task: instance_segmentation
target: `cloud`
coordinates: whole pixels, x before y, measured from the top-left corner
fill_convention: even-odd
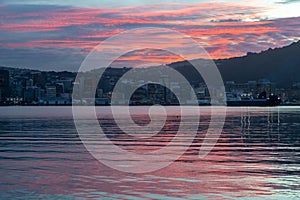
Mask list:
[[[181,32],[191,37],[204,46],[213,58],[224,58],[243,55],[251,50],[256,52],[273,47],[286,45],[300,38],[300,17],[283,18],[268,20],[261,13],[269,9],[268,7],[259,7],[233,3],[214,3],[184,4],[172,3],[170,4],[158,4],[112,8],[92,8],[72,7],[53,5],[10,5],[0,6],[0,40],[1,46],[0,65],[4,64],[17,66],[24,65],[38,68],[69,69],[78,67],[86,54],[102,41],[114,35],[131,28],[154,27],[163,27]],[[126,55],[118,60],[117,64],[127,66],[131,65],[136,66],[144,61],[158,63],[177,61],[179,57],[162,54],[144,53],[139,52]],[[161,39],[170,40],[173,48],[184,48],[184,44],[179,42],[178,38],[168,33],[142,33],[152,35],[153,40]],[[129,41],[124,40],[115,45],[130,45]]]
[[[222,19],[218,20],[210,20],[210,22],[239,22],[243,20],[241,19]]]
[[[300,0],[282,0],[284,1],[277,2],[275,3],[284,4],[295,3],[300,2]]]
[[[122,0],[124,1],[116,0],[84,0],[86,1],[78,0],[50,0],[52,1],[46,0],[25,0],[27,1],[21,0],[0,0],[0,4],[14,4],[12,5],[20,4],[25,5],[23,4],[32,5],[52,5],[61,6],[82,7],[94,8],[107,7],[114,7],[112,8],[123,7],[139,6],[148,5],[159,4],[182,3],[182,4],[187,2],[186,0]],[[195,4],[199,3],[212,2],[209,0],[189,0],[188,3]],[[242,0],[231,0],[231,2],[242,2]],[[224,0],[215,0],[214,3],[220,2],[224,2]]]
[[[27,68],[41,70],[50,70],[61,71],[65,70],[72,71],[78,71],[80,64],[84,59],[85,55],[75,55],[75,50],[66,49],[62,48],[54,48],[56,49],[48,48],[10,48],[0,47],[0,58],[1,62],[0,66],[7,66],[12,67]]]

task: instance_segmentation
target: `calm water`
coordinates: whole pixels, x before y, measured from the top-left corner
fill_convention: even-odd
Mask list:
[[[300,199],[300,107],[260,108],[228,108],[225,126],[220,138],[213,150],[206,158],[200,160],[197,156],[209,119],[209,107],[203,107],[204,113],[201,117],[198,135],[186,153],[168,167],[152,173],[142,174],[130,174],[117,171],[105,166],[93,158],[86,150],[78,136],[72,117],[71,107],[1,107],[0,115],[0,199],[146,199]],[[145,145],[133,138],[117,137],[119,132],[109,114],[108,107],[98,108],[99,116],[99,122],[115,142],[132,150],[161,148],[169,142],[176,132],[180,119],[176,116],[169,116],[167,124],[162,130],[160,135]],[[147,116],[138,113],[134,118],[139,124],[147,123]],[[190,137],[188,132],[185,137]]]

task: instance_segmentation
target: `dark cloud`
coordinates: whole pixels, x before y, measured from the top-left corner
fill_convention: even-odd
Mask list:
[[[1,66],[17,67],[22,68],[26,68],[40,70],[48,70],[61,71],[65,70],[72,71],[76,71],[79,69],[80,65],[83,60],[85,56],[80,54],[74,50],[59,48],[54,49],[44,48],[15,48],[17,49],[10,48],[6,48],[0,47],[0,58]]]
[[[282,4],[286,4],[293,3],[300,2],[300,0],[282,0],[284,1],[276,2],[277,3]]]
[[[240,22],[243,20],[241,19],[222,19],[218,20],[210,20],[210,22]]]

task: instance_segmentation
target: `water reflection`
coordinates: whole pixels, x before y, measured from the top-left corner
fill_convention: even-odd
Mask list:
[[[14,110],[10,112],[1,107],[1,113],[14,113],[5,116],[1,114],[0,127],[0,167],[0,199],[83,199],[87,198],[130,199],[164,199],[168,198],[187,199],[244,199],[248,198],[269,199],[299,199],[300,151],[300,108],[229,108],[224,129],[217,144],[213,150],[204,160],[197,157],[210,118],[208,108],[204,108],[197,137],[186,153],[168,167],[153,173],[139,175],[122,173],[106,167],[93,158],[85,149],[76,132],[68,106],[56,109],[56,115],[50,116],[44,115],[45,109],[32,108],[30,117],[18,114],[23,112]],[[118,144],[132,150],[141,149],[148,150],[164,147],[176,133],[178,119],[171,116],[162,133],[144,145],[146,141],[138,141],[131,137],[118,135],[113,120],[107,115],[104,107],[100,112],[105,116],[101,122],[111,134],[115,134],[113,140]],[[140,116],[140,120],[144,120],[144,116]],[[189,133],[184,137],[189,137]]]

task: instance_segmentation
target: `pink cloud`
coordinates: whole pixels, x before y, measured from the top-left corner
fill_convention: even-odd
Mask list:
[[[300,17],[283,19],[265,20],[260,20],[260,12],[269,9],[266,7],[259,7],[230,3],[216,4],[218,3],[180,4],[173,3],[171,4],[107,9],[69,8],[65,7],[47,11],[19,13],[4,11],[3,17],[0,21],[0,30],[20,33],[29,32],[40,33],[41,38],[33,39],[23,42],[2,41],[2,47],[11,48],[61,48],[80,49],[83,51],[75,51],[85,54],[97,45],[103,40],[130,28],[135,28],[153,26],[164,27],[179,31],[190,36],[205,47],[213,58],[224,58],[243,55],[248,51],[258,51],[266,49],[275,45],[280,46],[288,44],[291,38],[300,39]],[[141,59],[153,62],[162,62],[163,58],[159,55],[133,55],[119,60],[130,61]],[[152,39],[164,39],[174,41],[171,47],[184,47],[184,44],[177,42],[179,41],[170,34],[154,35]],[[168,62],[178,61],[179,56],[167,56],[164,60]],[[242,44],[250,44],[245,46],[251,46],[251,49],[233,47]],[[122,41],[115,45],[130,45],[127,41]],[[54,36],[48,36],[47,32],[52,32]]]

